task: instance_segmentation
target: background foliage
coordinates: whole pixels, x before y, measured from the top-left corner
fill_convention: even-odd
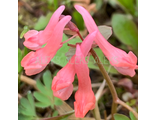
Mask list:
[[[43,118],[49,118],[45,120],[68,119],[73,119],[74,117],[71,112],[73,109],[74,95],[77,88],[77,77],[75,77],[74,86],[74,91],[71,97],[67,101],[63,101],[53,96],[53,93],[51,89],[51,85],[53,77],[57,74],[58,70],[65,66],[68,61],[68,52],[70,47],[65,44],[63,46],[57,53],[55,57],[51,61],[44,71],[36,75],[28,76],[33,80],[35,84],[31,85],[24,81],[22,76],[26,76],[25,72],[21,66],[21,59],[31,51],[22,45],[24,40],[23,36],[29,29],[42,30],[45,28],[50,18],[53,13],[60,5],[64,4],[66,8],[63,14],[72,16],[72,21],[77,25],[81,32],[84,37],[87,35],[86,29],[82,18],[80,14],[74,9],[73,5],[77,4],[81,5],[87,9],[90,13],[99,27],[104,25],[112,27],[112,31],[108,28],[102,28],[100,32],[104,32],[105,38],[108,37],[108,41],[113,45],[127,52],[131,50],[138,56],[138,7],[137,0],[85,0],[82,2],[81,0],[77,0],[77,2],[73,0],[33,0],[35,1],[27,0],[18,0],[18,31],[19,35],[18,44],[18,72],[19,76],[18,81],[18,91],[19,95],[18,112],[18,120],[35,120]],[[116,88],[119,97],[132,107],[137,111],[138,107],[138,95],[137,97],[138,78],[137,74],[132,78],[120,74],[112,67],[110,65],[108,61],[103,54],[101,50],[98,47],[94,49],[103,63],[106,70],[109,71],[109,74]],[[90,57],[88,65],[90,69],[90,75],[92,82],[93,90],[95,94],[99,86],[103,80],[103,78],[92,56]],[[103,91],[103,94],[98,102],[99,107],[101,116],[102,119],[104,115],[104,110],[106,110],[108,116],[110,113],[112,98],[109,91],[107,85]],[[114,115],[115,120],[136,120],[133,114],[121,107],[118,111],[119,114]],[[73,44],[77,42],[81,42],[80,38],[75,38],[68,43]],[[91,119],[94,117],[91,111],[86,115]],[[67,40],[70,36],[64,34],[62,41]],[[59,115],[63,115],[61,117],[54,117]],[[103,31],[110,31],[107,33]],[[36,88],[31,86],[36,86]],[[67,116],[72,115],[69,117]]]

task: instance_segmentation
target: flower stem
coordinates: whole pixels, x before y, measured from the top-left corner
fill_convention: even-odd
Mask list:
[[[137,119],[138,119],[138,115],[136,111],[135,111],[129,106],[125,103],[119,99],[116,101],[116,102],[126,108],[134,114]]]
[[[125,103],[119,99],[114,86],[110,78],[102,64],[100,60],[95,51],[91,48],[90,52],[91,52],[92,55],[96,61],[97,64],[103,76],[107,83],[112,95],[113,99],[111,114],[112,114],[112,120],[114,120],[114,117],[113,116],[115,112],[116,114],[117,104],[121,104],[122,105],[129,110],[134,114],[136,118],[138,118],[138,114],[129,106]],[[78,35],[81,39],[83,42],[83,39],[80,33],[78,31],[77,33]]]
[[[76,34],[74,35],[67,40],[63,41],[62,44],[66,43],[78,35]]]
[[[106,81],[111,92],[113,98],[112,111],[111,112],[112,116],[115,114],[113,113],[116,113],[117,104],[114,102],[118,100],[118,97],[114,86],[111,80],[106,71],[101,63],[101,62],[96,53],[92,48],[90,51],[92,54],[92,55],[96,61],[97,64],[102,74]],[[112,117],[112,120],[114,120],[114,118]]]
[[[95,114],[95,119],[97,120],[101,120],[101,118],[99,110],[98,103],[96,101],[95,105],[95,109],[94,107],[93,111]]]

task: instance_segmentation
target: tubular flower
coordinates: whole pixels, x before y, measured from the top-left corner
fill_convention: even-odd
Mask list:
[[[89,69],[85,60],[85,58],[83,54],[79,45],[77,45],[76,50],[76,58],[75,69],[78,79],[78,90],[75,95],[75,100],[74,105],[76,118],[77,117],[83,118],[89,110],[90,110],[94,109],[96,100],[94,94],[92,90],[90,77],[89,76]]]
[[[46,43],[48,42],[46,41],[52,40],[50,41],[54,40],[53,41],[55,40],[51,37],[51,33],[52,35],[54,31],[55,32],[54,30],[56,26],[59,21],[59,18],[65,8],[65,6],[63,5],[59,7],[53,14],[48,24],[44,30],[43,31],[29,30],[24,36],[25,40],[23,44],[28,48],[33,50],[37,50],[37,49],[41,48],[42,45]]]
[[[73,86],[72,83],[74,80],[75,72],[74,63],[73,65],[75,57],[74,55],[69,62],[68,62],[66,66],[61,69],[54,78],[52,82],[52,88],[54,96],[55,96],[63,100],[67,100],[71,95],[73,90]]]
[[[55,55],[57,51],[62,45],[61,43],[63,34],[63,30],[66,24],[71,20],[71,16],[67,16],[65,17],[59,21],[51,35],[49,39],[50,39],[47,43],[45,47],[43,48],[41,48],[35,52],[32,51],[28,54],[22,59],[21,64],[24,68],[25,69],[25,73],[28,75],[33,75],[38,73],[42,71],[47,65],[54,56]]]
[[[111,65],[115,67],[115,69],[122,74],[131,76],[132,78],[135,74],[135,69],[137,69],[138,68],[137,63],[137,57],[130,51],[128,54],[124,51],[111,45],[101,34],[98,29],[98,28],[90,14],[89,14],[87,10],[86,10],[82,7],[78,5],[75,5],[75,9],[81,14],[84,20],[86,26],[89,32],[90,33],[96,30],[98,31],[96,36],[95,41],[98,45],[104,54],[110,62]]]
[[[75,71],[75,65],[74,67],[75,61],[75,55],[74,55],[67,64],[67,65],[60,70],[54,78],[52,82],[52,88],[54,96],[55,96],[63,100],[67,100],[70,96],[72,94],[73,88],[72,82],[74,81],[74,77],[76,72]],[[82,43],[80,47],[81,47],[81,50],[84,56],[88,56],[87,55],[92,45],[94,38],[95,40],[96,31],[88,35]]]

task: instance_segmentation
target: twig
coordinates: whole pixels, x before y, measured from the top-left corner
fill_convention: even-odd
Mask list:
[[[105,86],[106,81],[104,79],[100,87],[96,93],[95,95],[96,99],[96,101],[98,101]]]
[[[101,120],[100,112],[99,111],[98,102],[96,100],[95,107],[93,110],[93,111],[95,114],[95,119],[97,120]]]
[[[138,120],[138,115],[135,110],[134,110],[129,106],[125,103],[119,99],[117,101],[118,105],[119,104],[126,108],[134,114],[137,118]]]
[[[102,96],[107,92],[108,92],[109,89],[107,88],[105,88],[102,92],[100,96],[101,97]]]
[[[104,116],[105,120],[107,120],[107,113],[105,109],[104,111]]]
[[[20,78],[20,80],[32,86],[37,90],[38,90],[36,85],[36,81],[23,75],[21,75]]]
[[[117,111],[119,111],[122,107],[122,105],[120,105],[117,107]],[[112,117],[111,113],[107,118],[106,120],[110,120]]]
[[[30,13],[34,13],[34,11],[32,7],[26,2],[24,0],[20,0],[26,8]]]
[[[100,87],[96,93],[95,95],[96,99],[95,107],[93,111],[95,114],[95,116],[96,120],[101,120],[101,118],[98,105],[98,101],[103,90],[105,86],[105,81],[104,79]]]

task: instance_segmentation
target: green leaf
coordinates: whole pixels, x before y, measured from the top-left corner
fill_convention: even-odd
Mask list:
[[[82,17],[79,12],[75,11],[72,13],[72,16],[79,30],[84,30],[84,21]]]
[[[135,53],[137,54],[138,48],[138,31],[136,26],[134,22],[126,16],[121,14],[114,14],[112,18],[112,26],[115,34],[118,39],[124,44],[132,47]]]
[[[35,105],[36,107],[45,108],[49,106],[49,104],[40,102],[35,102]]]
[[[41,82],[40,80],[37,80],[36,84],[38,89],[40,90],[40,92],[47,96],[52,96],[52,94],[53,94],[51,90],[47,89]]]
[[[46,96],[43,94],[39,92],[34,92],[34,95],[37,100],[48,105],[52,104],[51,103],[50,99]]]
[[[31,93],[28,93],[27,96],[29,102],[31,106],[33,106],[34,109],[34,101],[33,97]]]
[[[131,111],[129,113],[131,120],[137,120],[137,119]]]
[[[34,92],[34,95],[37,100],[41,102],[37,102],[36,101],[35,106],[39,107],[43,107],[41,108],[51,106],[54,108],[53,105],[54,107],[54,98],[53,93],[51,89],[51,82],[52,80],[50,71],[46,71],[43,76],[43,81],[46,86],[43,85],[40,80],[37,80],[37,84],[36,84],[38,89],[39,89],[40,92]]]
[[[24,47],[24,53],[23,57],[27,55],[28,53],[28,48],[26,47]]]
[[[130,120],[127,116],[120,114],[115,114],[114,116],[115,120]]]
[[[22,53],[20,49],[18,47],[18,74],[22,69],[21,63],[22,57]]]
[[[125,103],[128,104],[130,106],[134,106],[136,103],[137,102],[136,99],[132,99],[128,102]]]
[[[20,103],[24,108],[31,109],[31,106],[29,102],[26,98],[21,98],[20,101]]]
[[[123,8],[126,12],[130,12],[133,16],[135,13],[135,7],[134,0],[118,0],[119,4],[119,6],[120,4],[122,8],[123,6]]]
[[[35,108],[33,103],[34,103],[31,93],[28,93],[27,98],[29,99],[24,98],[24,97],[20,99],[20,104],[18,106],[18,113],[22,114],[23,115],[30,116],[31,117],[36,116]]]
[[[45,16],[41,16],[38,20],[34,27],[35,30],[43,30],[45,28],[49,21],[52,15],[52,13],[50,12]]]
[[[28,26],[24,26],[23,29],[23,30],[20,35],[20,38],[23,38],[24,34],[28,31],[29,31],[29,30]]]
[[[32,112],[22,106],[18,105],[20,106],[18,106],[19,112],[20,113],[27,116],[33,116]]]
[[[58,7],[58,0],[54,0],[54,9],[56,10]]]
[[[58,104],[58,106],[63,104],[62,100],[56,97],[54,99],[54,103],[57,107]]]
[[[18,120],[35,120],[34,117],[27,116],[20,114],[18,114]]]
[[[27,96],[29,102],[31,106],[31,109],[34,114],[35,115],[36,115],[35,106],[34,105],[34,101],[33,97],[31,93],[28,93]]]
[[[46,87],[51,90],[52,80],[51,73],[48,69],[45,73],[44,71],[43,77],[43,81]]]
[[[104,2],[102,1],[104,0],[96,0],[96,9],[99,10],[102,6]]]
[[[54,117],[58,116],[58,111],[54,111],[52,117]]]

